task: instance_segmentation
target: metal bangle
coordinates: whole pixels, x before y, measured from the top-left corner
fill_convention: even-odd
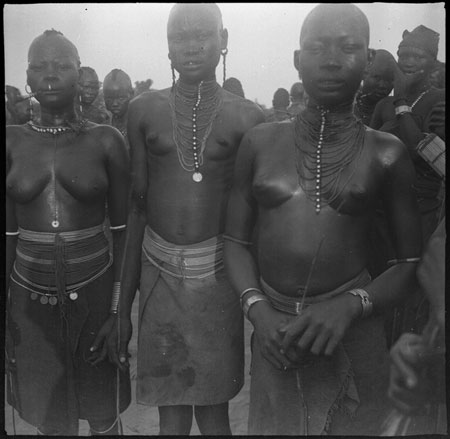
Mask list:
[[[125,230],[127,226],[126,224],[122,224],[124,225],[114,226],[110,226],[110,230],[113,231],[118,231]]]
[[[249,298],[245,300],[242,307],[245,316],[248,320],[248,314],[251,307],[251,306],[260,301],[265,301],[270,303],[269,299],[264,295],[262,294],[257,294],[253,295]]]
[[[346,292],[355,296],[359,296],[361,300],[362,309],[361,318],[365,318],[372,314],[373,308],[373,304],[370,300],[370,297],[368,293],[363,289],[353,289]]]
[[[6,236],[17,236],[21,233],[19,231],[15,232],[7,232],[9,231],[5,232]]]
[[[400,105],[395,107],[395,115],[398,116],[399,116],[406,113],[411,113],[412,111],[411,107],[410,107],[406,105]]]

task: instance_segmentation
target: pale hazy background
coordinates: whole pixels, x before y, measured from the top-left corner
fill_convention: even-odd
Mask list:
[[[167,45],[166,30],[168,15],[173,3],[115,3],[105,4],[83,3],[24,4],[4,4],[5,83],[19,88],[23,94],[26,81],[27,51],[33,39],[47,29],[53,28],[60,31],[76,45],[83,65],[93,67],[97,72],[101,81],[114,68],[120,68],[129,74],[133,83],[149,78],[153,80],[152,88],[161,89],[171,85],[171,76]],[[235,76],[242,82],[246,97],[270,107],[274,91],[281,86],[289,90],[298,77],[293,65],[293,51],[297,49],[301,25],[308,12],[318,3],[217,3],[222,11],[224,25],[229,31],[229,53],[227,57],[227,77]],[[445,2],[433,3],[356,3],[368,17],[371,29],[370,46],[376,49],[382,48],[388,50],[395,56],[404,29],[410,30],[422,24],[440,33],[440,39],[438,59],[445,62]],[[222,64],[216,71],[218,83],[222,83]]]

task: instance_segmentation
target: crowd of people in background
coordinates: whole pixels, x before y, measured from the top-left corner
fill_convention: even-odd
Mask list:
[[[369,21],[360,9],[350,4],[322,4],[314,8],[303,23],[293,65],[300,78],[288,90],[275,84],[271,109],[246,99],[242,83],[235,77],[225,78],[228,34],[216,4],[177,4],[170,12],[167,35],[173,83],[168,89],[155,90],[151,79],[133,82],[123,66],[112,69],[101,82],[94,68],[81,65],[77,47],[58,31],[46,31],[32,42],[28,53],[27,94],[8,84],[5,88],[7,139],[7,319],[6,352],[9,403],[42,435],[78,434],[78,419],[88,419],[92,435],[120,434],[120,415],[131,402],[128,349],[132,329],[131,308],[139,288],[137,403],[159,407],[160,435],[189,434],[194,416],[203,435],[231,435],[227,404],[241,389],[244,377],[243,315],[253,324],[249,430],[252,435],[391,435],[400,433],[423,434],[446,433],[444,280],[445,276],[445,63],[437,60],[439,34],[423,25],[404,31],[395,56],[385,49],[371,50]],[[220,58],[224,64],[222,87],[215,78]]]

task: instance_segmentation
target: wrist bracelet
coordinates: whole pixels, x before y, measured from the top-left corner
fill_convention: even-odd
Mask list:
[[[118,314],[118,309],[120,296],[121,288],[121,283],[119,282],[114,282],[113,287],[113,292],[111,302],[110,313],[113,314]]]
[[[263,294],[258,294],[260,293],[253,295],[249,298],[245,300],[242,306],[243,311],[246,318],[248,319],[248,315],[250,307],[256,303],[260,301],[264,301],[269,302],[269,299]]]
[[[122,224],[124,225],[114,226],[110,226],[110,230],[113,231],[121,231],[125,230],[127,226],[125,225],[127,224]]]
[[[406,113],[410,113],[412,112],[411,107],[410,107],[406,105],[400,105],[395,107],[395,115],[398,116],[399,116]]]
[[[353,289],[346,292],[355,296],[359,296],[361,300],[362,309],[361,318],[365,318],[367,317],[372,313],[373,309],[373,304],[370,300],[369,294],[363,289]]]
[[[18,231],[16,232],[5,232],[6,236],[17,236],[21,233]]]
[[[242,309],[243,303],[243,299],[244,295],[251,291],[254,291],[259,294],[263,294],[261,290],[257,288],[251,287],[246,289],[240,293],[240,304]]]

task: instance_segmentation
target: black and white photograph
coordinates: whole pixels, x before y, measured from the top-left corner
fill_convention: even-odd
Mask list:
[[[4,433],[9,436],[231,436],[448,437],[445,328],[446,214],[445,117],[446,3],[57,3],[7,4],[3,5],[5,96],[6,228],[5,232]]]

